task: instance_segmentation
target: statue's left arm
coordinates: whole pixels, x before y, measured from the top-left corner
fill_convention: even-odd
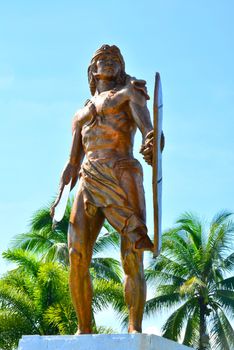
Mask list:
[[[138,80],[134,79],[130,81],[128,87],[129,105],[132,116],[134,120],[142,134],[142,145],[140,151],[143,155],[144,160],[150,165],[152,165],[153,143],[153,126],[150,118],[150,114],[147,105],[147,101],[149,98],[145,84],[147,83],[143,80]]]

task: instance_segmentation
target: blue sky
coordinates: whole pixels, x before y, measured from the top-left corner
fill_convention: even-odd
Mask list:
[[[1,219],[0,253],[9,246],[9,242],[15,234],[25,232],[30,218],[35,211],[50,201],[57,191],[60,174],[68,155],[71,141],[71,119],[75,111],[82,106],[90,95],[87,80],[87,67],[94,51],[104,43],[119,45],[125,60],[127,73],[147,81],[149,94],[153,97],[154,73],[159,70],[162,79],[164,103],[164,129],[166,145],[163,157],[163,228],[170,227],[183,211],[192,211],[209,220],[220,209],[234,210],[234,140],[233,133],[234,121],[234,51],[233,47],[234,27],[233,17],[234,1],[203,0],[121,1],[102,0],[98,1],[22,1],[0,2],[0,101],[1,135],[0,141],[1,161],[0,207]],[[144,164],[148,222],[149,231],[152,232],[152,208],[151,169]],[[138,152],[141,140],[139,134],[136,138],[135,156],[140,159]],[[8,267],[0,258],[0,274]],[[152,112],[152,98],[148,106]]]

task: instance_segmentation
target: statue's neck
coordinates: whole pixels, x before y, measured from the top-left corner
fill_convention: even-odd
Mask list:
[[[117,84],[115,80],[106,80],[98,79],[96,83],[96,89],[98,93],[102,93],[102,92],[111,90],[116,87]]]

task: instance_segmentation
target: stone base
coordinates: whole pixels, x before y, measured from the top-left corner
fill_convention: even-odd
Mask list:
[[[41,336],[37,335],[31,336],[23,336],[19,343],[19,347],[18,350],[189,350],[193,349],[170,340],[155,335],[141,334],[99,334],[97,335],[64,336]]]

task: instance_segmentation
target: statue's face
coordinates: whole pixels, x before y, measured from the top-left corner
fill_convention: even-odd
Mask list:
[[[103,79],[109,80],[110,79],[116,78],[121,69],[121,66],[118,58],[119,57],[108,54],[104,54],[100,56],[99,57],[96,64],[97,68],[96,74],[97,74]]]

